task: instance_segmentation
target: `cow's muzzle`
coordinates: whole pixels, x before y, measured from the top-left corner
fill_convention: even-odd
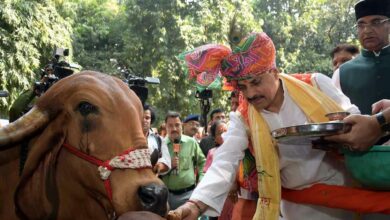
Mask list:
[[[140,199],[141,203],[142,206],[145,211],[149,211],[157,214],[164,217],[167,213],[167,209],[168,189],[163,185],[159,185],[154,183],[149,185],[141,186],[138,190],[138,195]]]

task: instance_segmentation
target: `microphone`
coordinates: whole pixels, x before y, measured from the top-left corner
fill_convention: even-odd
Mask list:
[[[0,90],[0,97],[8,97],[9,93],[6,91]]]
[[[179,158],[180,146],[181,148],[180,143],[180,139],[175,139],[173,145],[173,149],[175,158]],[[174,175],[179,175],[179,164],[177,164],[177,167],[172,171]]]

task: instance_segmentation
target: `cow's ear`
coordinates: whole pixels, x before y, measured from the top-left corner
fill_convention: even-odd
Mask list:
[[[66,130],[67,114],[60,114],[51,121],[45,129],[43,129],[42,133],[36,135],[29,143],[29,153],[19,183],[15,192],[15,203],[18,214],[21,218],[34,219],[41,219],[51,215],[55,219],[58,206],[58,194],[55,177],[57,158],[66,136]],[[33,216],[26,216],[26,213],[33,214]]]

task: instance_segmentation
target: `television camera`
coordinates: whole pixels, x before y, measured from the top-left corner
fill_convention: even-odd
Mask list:
[[[142,77],[135,75],[131,69],[124,67],[120,67],[118,68],[125,78],[123,81],[126,82],[129,86],[129,88],[133,90],[137,95],[140,99],[143,105],[145,103],[148,97],[148,89],[145,84],[160,84],[160,82],[159,78],[151,77]]]
[[[0,91],[0,97],[8,97],[9,93],[7,91],[1,90]]]
[[[207,134],[207,115],[210,110],[210,108],[212,100],[212,90],[208,89],[206,89],[202,91],[201,92],[197,90],[195,96],[195,97],[199,99],[200,103],[201,113],[201,119],[203,126],[204,124],[205,131]]]
[[[62,79],[72,74],[77,70],[80,70],[80,66],[76,64],[66,62],[63,58],[69,56],[69,49],[55,48],[52,60],[45,67],[45,68],[41,70],[41,80],[34,83],[34,91],[37,96],[39,96],[48,90],[53,84]]]

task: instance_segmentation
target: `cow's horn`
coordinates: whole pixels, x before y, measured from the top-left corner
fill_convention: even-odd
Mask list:
[[[18,142],[27,136],[43,126],[49,122],[49,117],[48,113],[42,111],[35,107],[30,110],[30,111],[20,118],[12,123],[0,128],[0,151],[9,148],[11,144]]]

